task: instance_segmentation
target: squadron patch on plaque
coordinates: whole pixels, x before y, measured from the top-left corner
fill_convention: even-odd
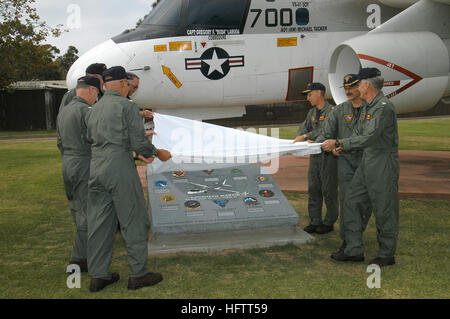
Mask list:
[[[257,182],[264,182],[268,179],[267,178],[263,176],[259,176],[257,177],[256,178]]]
[[[180,170],[178,171],[174,171],[172,172],[172,176],[176,178],[182,178],[186,176],[186,172]]]
[[[229,200],[214,200],[213,202],[222,208],[225,208],[226,206],[229,202]]]
[[[163,181],[161,180],[159,181],[155,181],[154,186],[155,188],[162,189],[166,188],[168,185],[167,181]]]
[[[270,198],[274,196],[275,194],[270,190],[263,190],[259,192],[259,195],[266,198]]]
[[[234,174],[241,174],[244,172],[240,169],[233,169],[232,172]]]
[[[210,175],[215,171],[213,170],[204,170],[203,172],[209,175]]]
[[[201,206],[200,202],[193,200],[189,200],[191,201],[186,201],[184,204],[185,208],[189,209],[190,210],[195,210],[201,208]]]
[[[256,205],[258,204],[258,200],[256,198],[252,197],[246,197],[244,200],[244,202],[245,204],[250,206],[251,205]]]
[[[165,204],[169,205],[170,204],[175,204],[176,202],[176,196],[172,194],[165,194],[161,196],[160,201]]]

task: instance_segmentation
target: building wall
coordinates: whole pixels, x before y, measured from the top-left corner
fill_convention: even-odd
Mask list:
[[[23,131],[46,130],[51,130],[56,128],[56,119],[60,102],[64,94],[68,90],[53,88],[35,88],[33,89],[17,89],[13,91],[0,91],[0,130],[7,131]]]

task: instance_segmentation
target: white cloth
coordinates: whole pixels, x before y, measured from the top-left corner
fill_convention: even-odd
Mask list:
[[[298,156],[321,153],[321,144],[316,143],[300,142],[294,144],[292,140],[280,139],[255,133],[248,130],[234,129],[177,117],[155,113],[154,117],[155,131],[152,142],[157,149],[164,149],[171,152],[173,158],[163,163],[157,158],[148,167],[149,173],[153,174],[176,170],[191,171],[217,169],[259,163],[263,163],[287,154],[292,154]]]

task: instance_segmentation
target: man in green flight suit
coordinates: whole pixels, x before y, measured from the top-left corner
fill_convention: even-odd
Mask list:
[[[77,264],[80,268],[80,272],[87,272],[87,210],[88,184],[90,168],[91,152],[91,146],[87,140],[87,129],[85,121],[85,116],[88,112],[90,107],[96,102],[100,87],[100,81],[94,77],[87,76],[80,78],[77,82],[76,91],[76,95],[68,105],[57,115],[57,145],[63,157],[63,163],[62,167],[63,179],[67,197],[69,201],[69,205],[76,227],[76,237],[69,264]]]
[[[132,153],[134,151],[149,163],[157,156],[160,160],[166,161],[172,156],[167,150],[157,150],[146,137],[138,106],[127,99],[128,87],[126,72],[122,66],[109,68],[103,73],[106,91],[103,97],[86,117],[88,132],[88,139],[92,144],[92,151],[91,170],[89,182],[88,209],[88,267],[91,278],[90,291],[97,292],[120,279],[119,274],[110,272],[109,268],[113,250],[114,234],[120,221],[122,235],[126,243],[128,254],[128,261],[130,268],[130,277],[128,283],[128,289],[137,289],[156,284],[163,279],[161,274],[148,272],[146,268],[148,253],[148,232],[150,224],[141,182],[134,164]]]
[[[333,154],[326,152],[319,154],[310,155],[310,159],[308,173],[308,210],[310,219],[310,223],[304,230],[309,233],[324,234],[333,231],[334,225],[339,216],[338,199],[337,170],[337,160]],[[301,142],[309,140],[315,140],[320,135],[323,124],[332,111],[333,106],[325,100],[325,86],[320,83],[316,82],[308,85],[307,89],[302,92],[313,107],[308,113],[306,119],[300,126],[297,132],[297,137],[293,142]],[[324,219],[322,222],[322,209],[324,198],[326,203],[327,211]]]
[[[363,248],[362,206],[369,201],[372,205],[376,223],[379,248],[378,257],[372,260],[369,264],[376,264],[380,266],[386,266],[395,264],[395,255],[398,237],[399,217],[398,183],[399,175],[398,148],[398,131],[395,107],[382,93],[384,81],[379,70],[375,68],[362,68],[358,75],[360,82],[358,88],[364,101],[363,114],[360,135],[338,140],[339,146],[338,151],[349,151],[357,149],[363,149],[363,156],[362,161],[353,178],[345,202],[345,238],[347,245],[344,252],[332,255],[333,259],[340,261],[355,261],[364,259]],[[328,140],[323,143],[323,148],[329,151],[335,148],[336,141]]]
[[[334,107],[332,112],[325,121],[323,129],[320,135],[316,140],[317,144],[329,139],[341,139],[351,137],[354,133],[358,124],[360,121],[362,101],[358,88],[357,88],[360,80],[356,74],[349,74],[344,77],[343,86],[348,100]],[[346,245],[345,238],[345,229],[344,218],[345,212],[344,201],[351,181],[355,173],[361,162],[362,156],[362,150],[346,151],[338,153],[334,149],[333,152],[338,158],[338,177],[339,191],[340,213],[340,235],[343,242],[339,252],[343,251]],[[363,229],[365,229],[369,220],[371,213],[371,208],[368,202],[365,209],[363,208],[362,214]]]
[[[105,64],[101,63],[95,63],[90,65],[89,65],[86,70],[86,76],[96,77],[100,82],[100,90],[98,98],[99,100],[103,95],[103,84],[104,86],[102,74],[107,68]],[[60,104],[59,112],[61,112],[64,107],[67,106],[76,95],[76,89],[72,89],[65,93]]]

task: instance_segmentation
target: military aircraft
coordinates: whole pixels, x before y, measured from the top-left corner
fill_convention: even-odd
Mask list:
[[[121,65],[140,76],[140,88],[132,98],[140,105],[147,106],[161,113],[196,119],[214,119],[243,116],[246,105],[253,105],[296,101],[304,99],[300,92],[311,82],[322,82],[328,87],[327,94],[339,104],[347,99],[341,86],[345,74],[358,72],[361,67],[378,67],[386,81],[383,92],[392,100],[398,113],[412,112],[431,108],[441,99],[450,96],[449,70],[450,32],[450,0],[204,0],[162,0],[137,29],[129,30],[98,45],[79,58],[72,66],[67,77],[68,88],[73,87],[88,65],[97,62],[105,63],[109,66]]]

